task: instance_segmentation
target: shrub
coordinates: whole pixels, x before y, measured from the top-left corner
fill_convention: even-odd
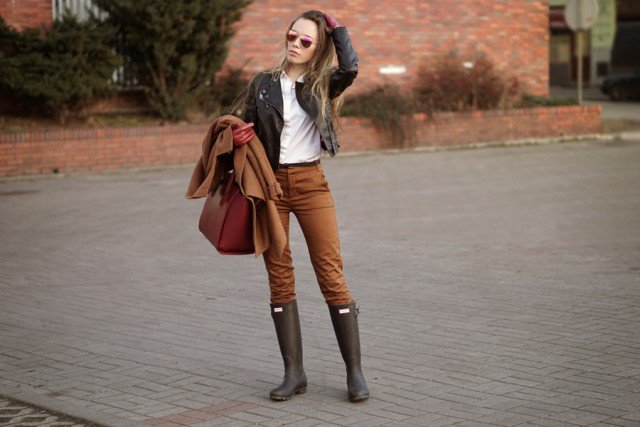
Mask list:
[[[232,114],[230,111],[234,103],[247,87],[250,80],[244,71],[244,67],[230,67],[217,74],[210,84],[202,94],[198,102],[200,109],[209,114]]]
[[[346,96],[341,116],[361,116],[370,118],[376,126],[380,127],[387,135],[395,146],[402,146],[410,134],[411,129],[408,128],[410,121],[403,120],[402,116],[416,112],[416,103],[412,96],[407,92],[402,91],[398,86],[387,84],[373,87],[371,90],[354,95]]]
[[[496,70],[493,63],[486,56],[479,54],[475,54],[476,59],[469,68],[465,67],[463,59],[453,51],[435,58],[432,62],[424,65],[418,74],[418,81],[415,88],[417,98],[423,109],[429,112],[436,111],[460,111],[480,109],[511,108],[518,102],[521,95],[520,85],[516,77],[506,76]]]
[[[103,24],[116,30],[118,37],[113,39],[114,46],[126,59],[129,72],[144,89],[151,104],[164,119],[177,120],[184,118],[188,109],[195,104],[225,60],[228,52],[228,43],[234,32],[234,23],[240,19],[244,8],[253,0],[182,0],[95,0],[94,4],[107,14]]]
[[[20,32],[8,27],[0,16],[0,89],[6,92],[19,103],[16,109],[25,109],[52,116],[62,123],[71,115],[83,116],[87,106],[96,98],[107,94],[110,90],[109,81],[114,70],[119,65],[119,57],[108,48],[107,40],[112,34],[104,32],[91,22],[81,23],[69,15],[65,15],[62,20],[54,22],[50,29],[32,29]]]

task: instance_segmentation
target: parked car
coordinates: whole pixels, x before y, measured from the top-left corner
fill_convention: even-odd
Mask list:
[[[613,43],[611,57],[612,75],[604,79],[600,87],[601,91],[607,95],[614,101],[620,101],[632,99],[640,99],[640,50],[638,47],[640,44],[640,21],[633,21],[631,22],[623,22],[618,24],[615,36]]]
[[[604,79],[600,87],[601,91],[614,101],[623,101],[633,99],[640,99],[640,72],[633,75],[623,75],[611,76]]]

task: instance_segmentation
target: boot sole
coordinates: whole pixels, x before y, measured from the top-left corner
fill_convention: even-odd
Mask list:
[[[270,399],[276,401],[285,401],[291,399],[294,395],[307,393],[306,392],[307,386],[297,389],[292,395],[286,396],[270,396]]]
[[[349,398],[350,402],[358,402],[366,400],[370,397],[369,396],[368,394],[366,395],[351,397]]]

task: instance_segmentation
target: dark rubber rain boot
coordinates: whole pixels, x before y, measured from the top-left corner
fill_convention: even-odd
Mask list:
[[[338,305],[328,305],[335,333],[342,356],[346,366],[347,376],[348,395],[350,401],[355,402],[364,400],[369,397],[369,392],[361,368],[361,357],[358,322],[357,320],[358,310],[354,300],[350,304]]]
[[[302,360],[303,357],[300,326],[297,305],[297,301],[295,300],[285,303],[271,303],[271,315],[273,319],[275,327],[279,345],[284,362],[285,372],[283,381],[281,385],[270,392],[270,399],[278,401],[282,401],[290,399],[295,394],[301,394],[306,392],[307,382]]]

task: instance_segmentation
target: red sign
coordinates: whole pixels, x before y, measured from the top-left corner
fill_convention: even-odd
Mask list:
[[[564,17],[564,12],[565,6],[551,6],[549,9],[549,28],[554,29],[569,29]]]

